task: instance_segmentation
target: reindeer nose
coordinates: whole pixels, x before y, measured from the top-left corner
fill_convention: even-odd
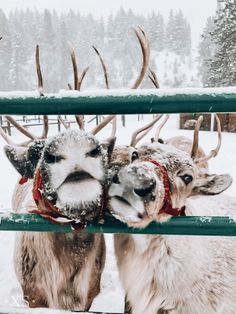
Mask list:
[[[140,189],[134,189],[135,195],[136,193],[139,197],[144,198],[149,197],[147,196],[152,195],[152,193],[155,188],[156,183],[155,182],[151,182],[151,185],[149,187]]]

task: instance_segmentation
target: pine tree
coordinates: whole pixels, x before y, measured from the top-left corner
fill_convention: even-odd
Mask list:
[[[159,12],[157,15],[153,12],[148,18],[148,21],[146,30],[149,37],[150,41],[152,44],[152,49],[159,51],[162,51],[164,47],[165,31],[164,19],[162,15]]]
[[[209,72],[206,84],[206,86],[231,86],[236,85],[236,0],[228,0],[224,1],[221,1],[222,4],[219,10],[215,19],[215,29],[210,34],[212,37],[212,39],[216,46],[216,50],[214,55],[212,59],[209,59]]]
[[[1,35],[2,39],[0,42],[0,74],[1,90],[9,90],[11,87],[11,62],[12,58],[11,54],[12,50],[12,40],[11,35],[9,29],[9,25],[8,21],[4,13],[0,8],[0,37]]]
[[[214,56],[216,50],[216,46],[215,42],[214,42],[211,34],[213,31],[215,26],[214,19],[213,17],[209,17],[207,20],[206,25],[203,31],[202,38],[202,39],[199,44],[198,49],[199,58],[198,56],[199,66],[199,75],[204,87],[208,85],[207,84],[209,74],[209,70],[210,60],[212,60]]]
[[[165,38],[166,36],[165,43],[165,48],[171,50],[169,51],[173,51],[175,47],[175,23],[174,14],[172,10],[170,12],[168,21],[166,27]]]

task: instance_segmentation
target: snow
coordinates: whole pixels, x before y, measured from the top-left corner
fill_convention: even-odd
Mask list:
[[[100,90],[102,89],[95,90],[97,89],[82,91],[75,91],[61,90],[55,94],[50,93],[43,96],[43,98],[53,98],[60,99],[64,97],[78,98],[83,97],[87,97],[92,98],[96,97],[109,96],[119,97],[126,96],[157,96],[159,97],[187,95],[196,95],[200,96],[204,95],[211,96],[234,94],[236,93],[236,87],[229,87],[207,88],[197,88],[187,87],[185,88],[170,88],[152,89],[148,89],[132,90],[128,88],[126,89],[108,89]],[[28,97],[40,98],[38,91],[30,92],[15,91],[13,92],[0,92],[0,99],[15,99],[20,98],[24,99]]]
[[[21,289],[15,275],[13,262],[14,232],[1,232],[0,237],[0,248],[1,252],[0,265],[0,313],[9,313],[9,307],[13,313],[26,313],[20,308],[24,306],[27,313],[32,313],[32,310],[27,311],[27,306],[22,299]],[[102,277],[102,290],[98,297],[94,300],[93,305],[91,310],[121,313],[123,309],[124,294],[120,284],[114,255],[112,235],[106,235],[107,250],[107,254],[105,270]],[[210,161],[210,173],[229,173],[236,179],[236,164],[233,155],[236,139],[236,134],[232,133],[222,133],[222,147],[218,156]],[[0,137],[0,156],[1,170],[0,193],[0,211],[10,210],[11,206],[11,196],[13,192],[15,183],[18,179],[18,175],[5,156],[2,148],[5,144]],[[140,127],[151,119],[153,115],[143,115],[144,120],[138,121],[137,116],[126,116],[126,123],[127,127],[122,127],[120,116],[118,120],[118,135],[117,144],[129,144],[132,131],[136,128]],[[192,139],[193,131],[183,130],[178,130],[178,115],[172,115],[163,129],[160,136],[165,139],[178,135],[185,135]],[[217,144],[217,136],[216,132],[212,132],[200,131],[200,144],[207,153]],[[236,189],[236,180],[235,180],[230,188],[225,192],[223,197],[230,202],[230,196],[233,197]],[[217,214],[217,207],[220,198],[211,198],[205,206],[212,206],[213,212]],[[99,133],[99,138],[104,139],[110,135],[112,126],[110,124]],[[15,142],[20,142],[25,138],[13,129],[13,138]],[[30,130],[34,133],[41,133],[41,127],[32,127]],[[236,88],[224,89],[224,93],[229,93],[236,92]],[[50,131],[52,135],[57,132],[57,126],[52,125]],[[155,127],[147,137],[144,142],[153,136],[155,132]],[[39,314],[48,312],[44,309],[42,310],[35,310],[34,312]],[[85,123],[88,130],[93,128],[94,124]],[[61,314],[65,312],[56,310],[52,314]],[[202,205],[199,199],[195,204],[196,207]],[[204,88],[204,93],[212,93]],[[182,92],[178,90],[178,93],[186,92],[186,88]],[[169,90],[168,94],[173,93],[173,90]],[[86,117],[87,122],[92,117]],[[124,90],[116,94],[123,94]],[[11,95],[20,95],[15,92]],[[76,128],[76,123],[71,126]],[[223,89],[217,89],[220,93]],[[199,213],[204,215],[204,211]],[[203,92],[200,88],[199,93]],[[1,98],[3,93],[0,93]],[[126,91],[130,94],[132,92]],[[214,89],[215,93],[218,92]]]

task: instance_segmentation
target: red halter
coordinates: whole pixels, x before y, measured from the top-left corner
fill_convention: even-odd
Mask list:
[[[86,223],[77,222],[77,221],[65,215],[61,214],[59,209],[55,205],[55,203],[49,201],[46,197],[42,195],[42,190],[43,182],[41,173],[39,169],[37,169],[34,178],[34,184],[32,192],[33,198],[38,208],[38,209],[30,211],[32,213],[38,214],[43,217],[55,223],[60,224],[69,224],[73,230],[79,231],[85,228]],[[98,219],[101,223],[103,220],[103,216],[107,206],[107,192],[105,188],[103,188],[103,193],[101,203],[101,207]],[[18,183],[22,185],[28,181],[27,177],[23,176]]]
[[[39,169],[35,172],[33,191],[32,189],[33,198],[38,208],[38,209],[30,211],[32,212],[30,213],[35,213],[55,223],[62,224],[67,224],[71,225],[71,228],[75,230],[82,230],[85,226],[81,223],[74,220],[65,215],[61,214],[59,209],[54,205],[56,204],[52,202],[42,195],[42,184],[43,186],[42,176],[40,171]]]
[[[161,174],[163,182],[165,193],[164,198],[163,207],[160,209],[159,214],[164,213],[173,216],[186,216],[185,211],[185,206],[184,206],[180,208],[173,208],[170,194],[170,190],[168,177],[167,172],[165,167],[163,166],[158,162],[154,160],[150,160],[151,164],[152,163],[160,169]]]

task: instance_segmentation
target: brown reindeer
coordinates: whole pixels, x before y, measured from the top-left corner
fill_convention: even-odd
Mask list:
[[[236,261],[235,240],[231,238],[198,237],[150,235],[139,235],[117,234],[115,238],[115,250],[120,277],[125,291],[127,303],[126,312],[131,312],[136,314],[147,313],[151,314],[158,313],[183,313],[196,314],[200,312],[209,313],[234,313],[236,298]],[[191,155],[168,144],[152,143],[133,149],[128,162],[128,158],[122,160],[121,156],[126,156],[123,149],[119,155],[118,148],[115,149],[111,162],[111,173],[115,171],[109,191],[111,212],[116,217],[131,227],[143,228],[152,221],[164,221],[173,216],[188,215],[198,215],[198,211],[188,203],[188,197],[194,193],[201,194],[217,194],[224,190],[231,182],[228,175],[216,176],[214,181],[199,179],[197,164],[204,159],[197,159],[195,155]],[[227,212],[236,211],[233,202]],[[198,147],[197,136],[191,146]],[[209,213],[206,208],[205,215],[214,214],[214,210]],[[224,215],[226,211],[222,209],[218,214]],[[205,156],[205,161],[210,157]]]
[[[6,118],[31,140],[18,146],[0,129],[0,133],[9,145],[5,147],[5,153],[10,161],[22,177],[16,187],[12,200],[14,212],[36,212],[43,216],[58,223],[70,223],[73,228],[82,228],[88,221],[99,219],[101,212],[104,208],[107,183],[107,170],[115,139],[111,137],[107,141],[99,142],[94,136],[99,130],[112,120],[115,116],[108,116],[90,133],[81,130],[69,130],[46,139],[48,130],[48,120],[45,115],[43,137],[37,137],[21,126],[11,117]],[[100,291],[100,280],[104,265],[105,253],[105,243],[103,234],[89,234],[85,232],[77,232],[65,234],[24,232],[17,235],[15,250],[15,267],[18,279],[22,287],[24,298],[28,303],[30,307],[45,307],[75,310],[88,310],[93,300]],[[138,77],[132,88],[137,88],[141,82],[147,69],[149,57],[149,43],[142,29],[135,31],[141,46],[143,54],[143,65]],[[39,47],[36,51],[36,61],[38,77],[38,86],[40,94],[43,98],[43,84],[39,60]],[[71,55],[74,71],[75,89],[80,90],[77,76],[75,55],[72,51]],[[76,116],[79,127],[83,129],[83,122],[80,116]]]

